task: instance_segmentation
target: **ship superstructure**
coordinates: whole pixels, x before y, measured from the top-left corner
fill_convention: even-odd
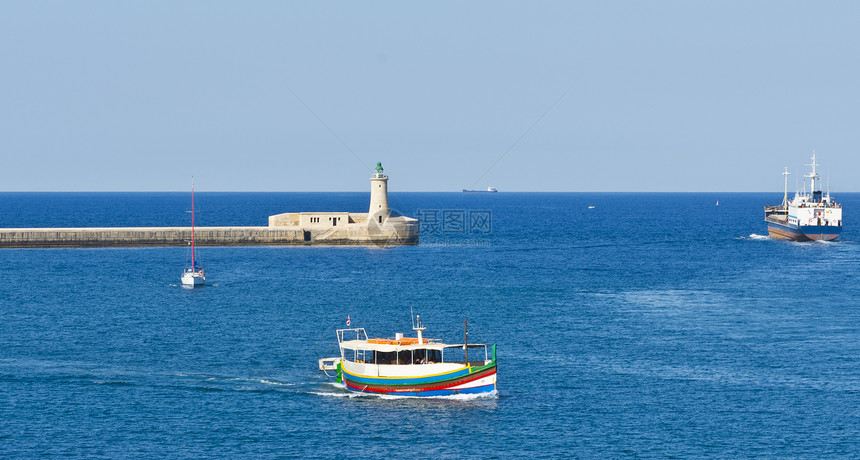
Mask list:
[[[812,163],[807,165],[812,168],[811,172],[805,176],[810,182],[810,193],[806,193],[806,180],[802,191],[797,191],[792,199],[788,201],[787,184],[787,178],[789,174],[787,167],[783,173],[785,180],[785,190],[782,204],[775,206],[765,206],[765,220],[768,226],[769,235],[774,238],[795,241],[819,240],[830,241],[838,237],[842,229],[842,206],[831,197],[829,189],[826,194],[821,191],[821,178],[817,171],[816,155],[813,151]]]

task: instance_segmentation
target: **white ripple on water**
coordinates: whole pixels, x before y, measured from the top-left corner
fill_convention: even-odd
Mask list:
[[[237,377],[225,379],[231,381],[243,382],[252,383],[257,383],[269,385],[284,386],[291,386],[295,385],[294,383],[274,381],[265,379],[255,378],[250,378]],[[219,378],[213,377],[206,380],[219,380]]]
[[[267,380],[265,379],[253,379],[250,381],[255,381],[259,383],[270,385],[285,386],[291,386],[295,385],[294,383],[280,382]]]
[[[821,378],[812,378],[803,376],[780,374],[770,371],[745,370],[708,366],[696,366],[674,365],[643,361],[638,361],[624,365],[616,363],[608,365],[608,369],[618,374],[637,375],[672,380],[708,381],[723,384],[750,387],[802,388],[826,391],[840,391],[855,392],[860,391],[860,382],[853,380],[845,380]]]
[[[287,387],[297,385],[294,383],[261,378],[219,376],[177,373],[173,373],[168,375],[194,381],[206,382],[220,387],[216,389],[227,390],[252,391],[258,391],[262,388],[258,385],[281,387]]]
[[[358,393],[349,391],[344,388],[343,384],[334,382],[327,382],[321,385],[324,386],[329,386],[334,388],[333,391],[308,391],[307,393],[312,395],[336,397],[340,398],[371,397],[377,397],[376,395],[365,393]]]
[[[616,298],[627,308],[619,308],[619,311],[628,312],[653,313],[661,312],[665,314],[696,313],[703,311],[717,311],[727,314],[731,312],[737,312],[741,309],[723,294],[707,290],[671,289],[669,290],[644,290],[628,291],[615,294],[603,294],[607,296]]]
[[[604,295],[618,299],[618,313],[638,315],[656,327],[699,331],[703,338],[725,337],[738,346],[759,341],[763,338],[763,325],[772,324],[776,321],[796,321],[796,313],[761,309],[741,299],[734,299],[723,294],[705,290],[643,290]],[[739,360],[735,366],[680,364],[663,363],[658,360],[619,359],[615,356],[590,356],[583,362],[570,362],[574,365],[601,368],[611,373],[637,375],[670,380],[708,381],[726,385],[758,387],[813,389],[823,391],[836,391],[855,392],[860,391],[860,380],[844,376],[815,376],[803,375],[788,369],[761,369],[744,360]],[[851,326],[840,326],[836,332],[840,332],[839,337],[823,336],[820,325],[816,331],[804,331],[797,339],[805,342],[818,337],[831,342],[837,338],[850,341],[850,337],[840,337],[852,330]],[[836,257],[838,263],[856,259],[852,254]],[[783,340],[783,348],[788,344]]]
[[[373,398],[378,396],[364,393],[358,393],[352,392],[346,393],[324,392],[317,392],[311,391],[307,394],[329,397],[346,398],[369,397]]]
[[[468,401],[486,399],[498,399],[498,390],[492,390],[494,391],[484,393],[462,394],[439,396],[425,396],[393,395],[380,395],[380,399],[415,399],[426,400],[430,399],[435,400],[447,400]]]
[[[462,394],[442,396],[429,396],[391,395],[354,392],[345,389],[342,384],[330,382],[325,384],[335,387],[338,391],[327,392],[313,391],[309,391],[308,394],[343,398],[357,398],[362,397],[389,400],[399,400],[403,399],[416,400],[443,400],[466,401],[489,399],[498,399],[498,391],[494,390],[490,392],[473,394]]]

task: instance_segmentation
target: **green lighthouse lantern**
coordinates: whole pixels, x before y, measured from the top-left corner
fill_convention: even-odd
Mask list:
[[[377,178],[381,178],[385,177],[383,168],[381,164],[381,162],[377,162],[377,165],[374,171],[374,175],[373,177]]]

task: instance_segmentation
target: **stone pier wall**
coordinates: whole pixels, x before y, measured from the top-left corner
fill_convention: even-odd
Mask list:
[[[417,221],[414,225],[399,225],[386,228],[352,228],[313,229],[309,230],[298,227],[201,227],[195,228],[195,243],[202,246],[260,245],[312,245],[316,244],[335,245],[413,245],[418,243]],[[0,229],[0,248],[77,247],[184,246],[189,244],[191,237],[191,227],[129,227],[125,228],[12,228]]]

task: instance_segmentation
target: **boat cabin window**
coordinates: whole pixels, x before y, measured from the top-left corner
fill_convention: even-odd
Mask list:
[[[375,360],[374,351],[372,350],[355,350],[355,362],[358,363],[374,364]]]
[[[465,352],[461,344],[461,346],[448,347],[444,348],[443,358],[443,362],[465,362]],[[488,359],[487,354],[486,346],[482,344],[480,345],[468,345],[468,356],[469,362],[484,361]]]
[[[402,350],[398,352],[378,352],[366,351],[366,363],[372,363],[384,365],[434,364],[443,362],[441,350],[414,349],[416,350]]]
[[[396,352],[376,352],[376,364],[394,364],[396,359]]]
[[[442,352],[439,350],[417,349],[413,351],[413,364],[433,364],[442,362]]]

